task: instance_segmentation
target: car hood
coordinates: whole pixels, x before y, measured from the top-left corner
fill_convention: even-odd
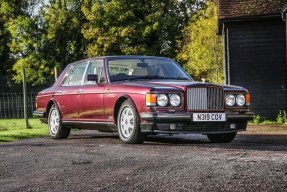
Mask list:
[[[236,91],[248,91],[242,87],[239,86],[225,85],[216,84],[199,82],[195,81],[191,81],[173,80],[150,80],[148,81],[139,81],[120,83],[122,84],[131,85],[135,86],[146,87],[154,89],[179,89],[184,90],[188,87],[198,87],[213,86],[217,86],[221,87],[225,90]]]

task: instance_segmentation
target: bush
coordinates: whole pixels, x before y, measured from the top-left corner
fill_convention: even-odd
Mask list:
[[[283,111],[283,112],[280,110],[278,115],[276,119],[276,123],[279,124],[287,124],[287,118],[286,111]]]

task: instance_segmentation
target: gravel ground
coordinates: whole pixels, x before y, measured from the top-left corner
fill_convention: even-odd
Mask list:
[[[272,128],[260,132],[261,127],[249,127],[247,132],[240,133],[233,142],[228,144],[211,144],[204,135],[159,135],[149,137],[145,143],[140,145],[129,145],[121,143],[116,133],[102,133],[95,131],[75,131],[68,139],[55,141],[50,138],[27,139],[0,145],[0,191],[99,191],[277,191],[287,191],[287,129]]]

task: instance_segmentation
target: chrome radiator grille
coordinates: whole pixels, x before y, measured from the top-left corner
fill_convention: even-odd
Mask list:
[[[188,88],[187,91],[187,109],[190,110],[222,110],[223,108],[223,92],[222,88],[218,87],[206,87],[202,88]]]

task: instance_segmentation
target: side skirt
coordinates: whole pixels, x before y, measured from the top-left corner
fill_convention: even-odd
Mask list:
[[[117,125],[112,122],[95,122],[77,121],[62,121],[62,124],[70,128],[87,129],[92,130],[96,130],[104,132],[116,132],[117,130]]]

